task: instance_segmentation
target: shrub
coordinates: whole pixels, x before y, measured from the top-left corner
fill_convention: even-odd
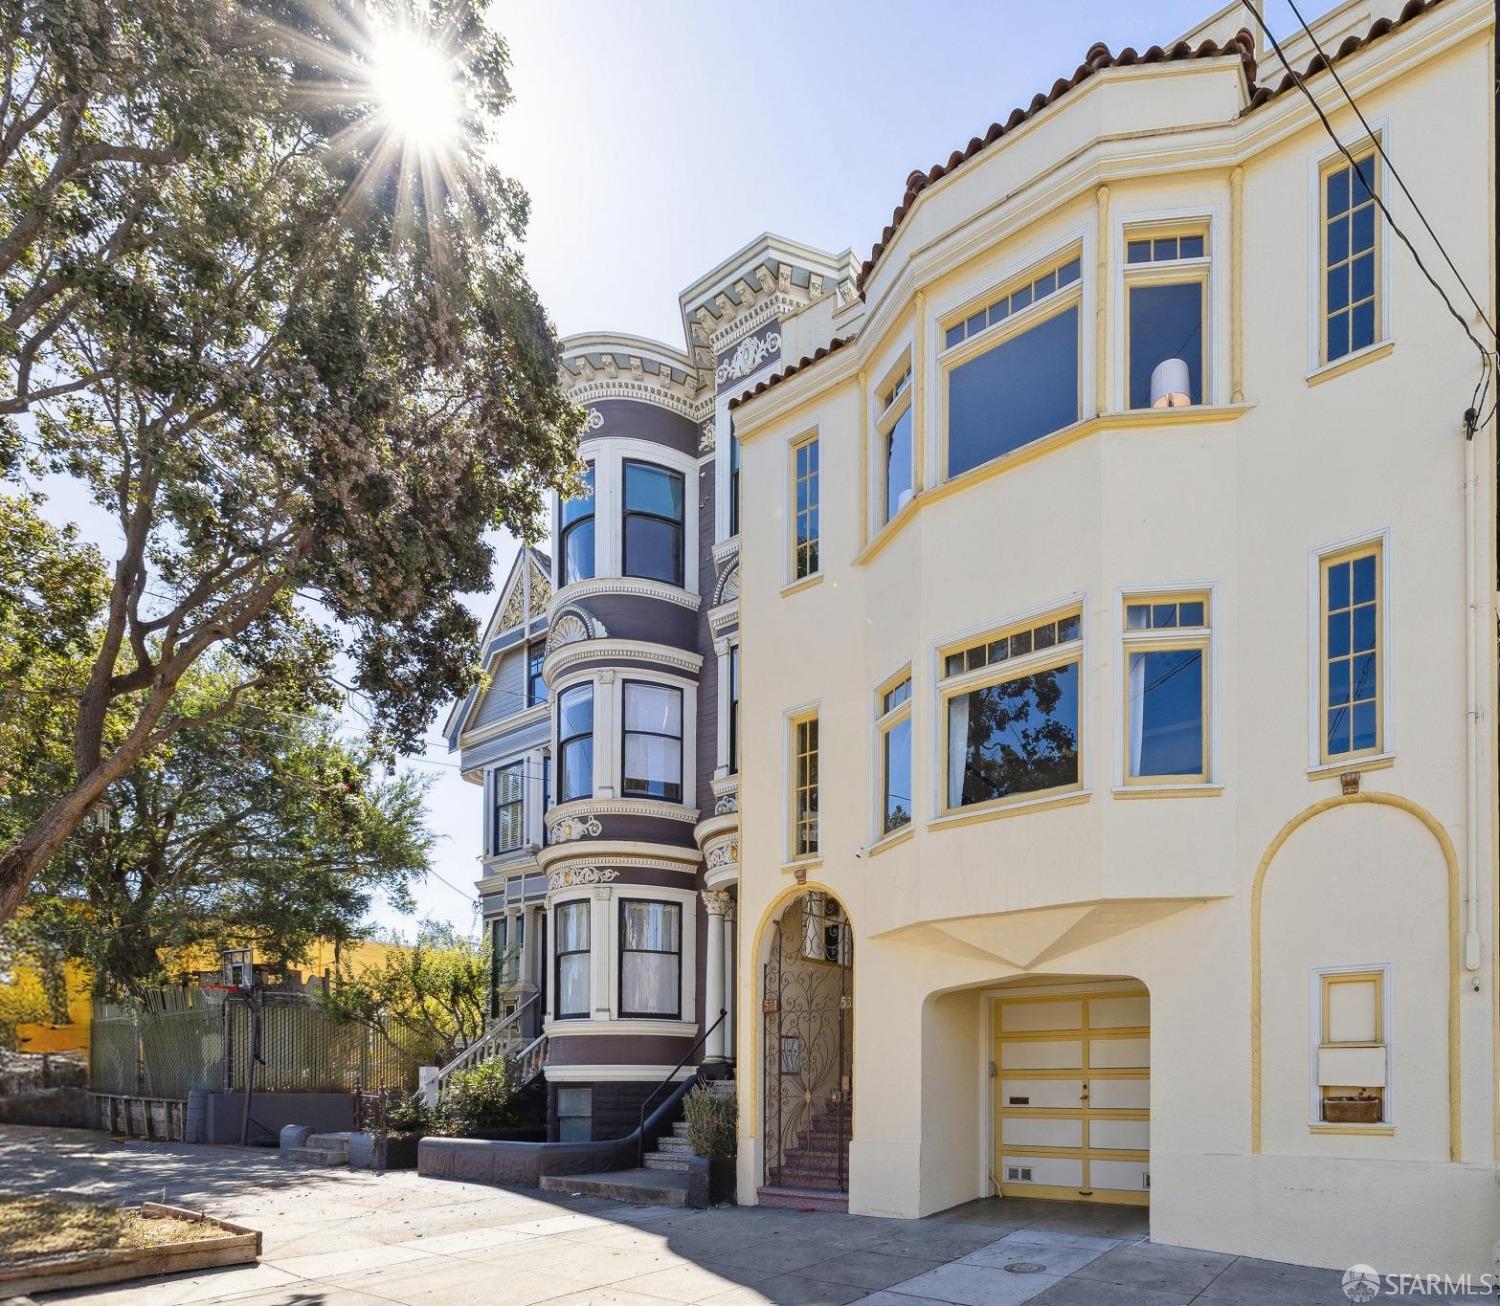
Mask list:
[[[727,1160],[737,1155],[737,1103],[735,1097],[716,1093],[705,1086],[700,1085],[689,1091],[684,1100],[684,1113],[689,1141],[695,1156]]]
[[[387,1106],[384,1119],[386,1132],[393,1134],[423,1135],[430,1132],[436,1123],[433,1112],[420,1092],[394,1099]]]
[[[509,1080],[506,1058],[497,1056],[454,1072],[447,1080],[439,1107],[444,1132],[461,1137],[505,1127],[515,1123],[513,1104],[514,1089]]]

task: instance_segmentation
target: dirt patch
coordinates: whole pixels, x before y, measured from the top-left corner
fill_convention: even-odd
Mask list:
[[[212,1222],[143,1215],[141,1211],[107,1204],[65,1200],[61,1198],[0,1194],[0,1266],[21,1264],[64,1254],[109,1249],[145,1249],[234,1235]]]

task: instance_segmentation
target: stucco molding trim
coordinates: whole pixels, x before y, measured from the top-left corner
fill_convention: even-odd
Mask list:
[[[641,641],[608,638],[581,640],[561,645],[547,654],[542,674],[549,685],[579,664],[621,660],[646,661],[663,668],[695,675],[702,670],[703,655],[672,646]]]
[[[548,719],[549,705],[546,701],[496,721],[488,725],[462,734],[459,741],[460,748],[470,748],[493,738]]]
[[[544,1071],[545,1080],[555,1083],[643,1082],[656,1082],[666,1078],[673,1068],[667,1065],[642,1066],[638,1065],[580,1064],[576,1065],[547,1066]],[[697,1074],[697,1067],[684,1067],[673,1077],[679,1082]],[[595,1034],[609,1032],[595,1027],[577,1032]],[[549,1038],[556,1038],[559,1032],[555,1028],[549,1031]],[[587,1024],[581,1021],[568,1023]]]
[[[1261,932],[1264,885],[1272,862],[1291,836],[1314,817],[1336,808],[1364,804],[1395,807],[1419,820],[1436,839],[1446,864],[1448,887],[1449,987],[1447,1022],[1448,1059],[1449,1160],[1456,1164],[1462,1161],[1461,1124],[1460,1033],[1460,927],[1459,920],[1460,870],[1457,852],[1447,830],[1429,811],[1402,795],[1373,792],[1329,797],[1302,810],[1278,831],[1258,864],[1252,885],[1250,923],[1251,1021],[1250,1154],[1262,1154],[1263,1081],[1262,1030],[1262,959]]]
[[[549,621],[568,604],[603,596],[619,596],[639,597],[674,603],[694,612],[698,611],[702,601],[698,594],[684,588],[640,577],[604,576],[576,581],[558,590],[554,595],[549,610]]]

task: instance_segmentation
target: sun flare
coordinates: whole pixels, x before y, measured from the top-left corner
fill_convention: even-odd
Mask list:
[[[377,43],[373,52],[373,84],[381,114],[389,130],[410,147],[424,151],[440,151],[458,137],[461,113],[454,66],[441,50],[414,35],[388,34]]]

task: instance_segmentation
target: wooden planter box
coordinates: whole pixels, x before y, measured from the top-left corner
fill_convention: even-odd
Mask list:
[[[1324,1120],[1329,1123],[1372,1124],[1381,1122],[1382,1104],[1379,1098],[1324,1098],[1323,1103]]]
[[[177,1243],[151,1248],[108,1248],[34,1259],[18,1265],[0,1265],[0,1300],[43,1292],[257,1262],[261,1251],[261,1233],[176,1207],[146,1202],[139,1208],[144,1215],[200,1222],[228,1232],[231,1236]]]

